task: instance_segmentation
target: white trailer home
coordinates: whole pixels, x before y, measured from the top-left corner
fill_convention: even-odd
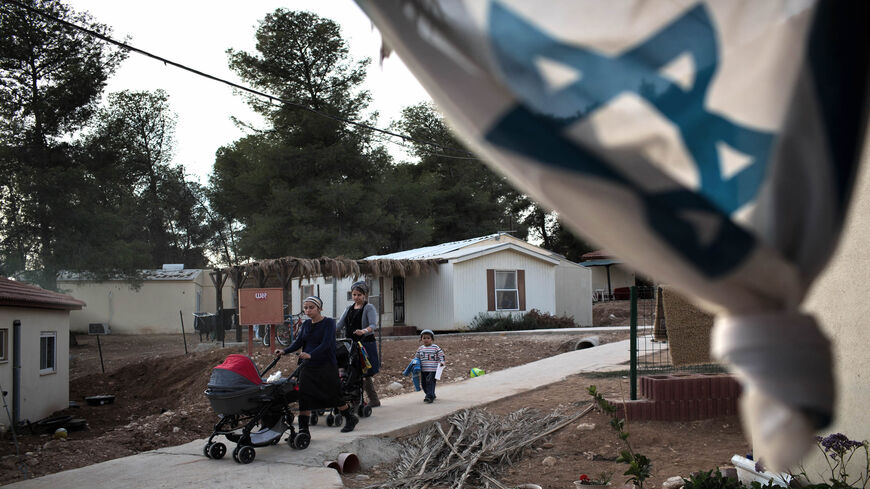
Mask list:
[[[366,260],[390,259],[399,260],[441,260],[436,271],[406,277],[396,276],[377,279],[383,295],[382,325],[386,327],[395,326],[412,326],[418,329],[447,330],[462,330],[480,313],[523,314],[533,309],[547,314],[571,316],[578,325],[592,325],[592,298],[591,271],[559,255],[504,233],[498,233],[475,238],[379,256],[369,256]]]

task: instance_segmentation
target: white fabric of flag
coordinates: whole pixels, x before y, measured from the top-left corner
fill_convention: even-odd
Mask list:
[[[642,272],[691,295],[717,313],[712,349],[738,376],[745,387],[741,408],[759,455],[772,467],[783,467],[796,461],[810,444],[812,431],[828,425],[833,415],[834,385],[829,344],[813,318],[799,311],[805,292],[832,254],[845,215],[866,122],[868,45],[866,2],[717,0],[709,1],[492,1],[356,0],[382,33],[385,45],[396,51],[425,87],[457,133],[482,158],[543,205],[556,210],[565,223]]]

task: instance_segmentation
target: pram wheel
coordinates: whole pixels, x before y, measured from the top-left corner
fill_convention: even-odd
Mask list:
[[[237,446],[233,452],[233,457],[236,462],[244,464],[249,464],[255,459],[256,453],[254,448],[250,446]]]
[[[334,426],[336,427],[340,427],[343,423],[343,416],[340,412],[334,415]]]
[[[330,414],[326,416],[326,422],[327,426],[333,426],[334,422],[334,418],[335,418],[333,414]]]
[[[313,426],[313,425],[317,425],[318,419],[318,415],[316,412],[312,412],[310,415],[309,424]]]
[[[310,439],[311,439],[309,434],[304,432],[299,432],[291,441],[291,447],[301,450],[307,448],[310,443]]]
[[[372,407],[367,405],[362,408],[362,417],[370,417],[372,413]]]
[[[219,459],[223,458],[226,453],[227,449],[226,445],[220,442],[214,442],[212,443],[208,443],[205,448],[206,456],[213,459]]]

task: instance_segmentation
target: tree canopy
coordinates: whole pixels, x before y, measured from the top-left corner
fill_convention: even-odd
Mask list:
[[[361,256],[381,249],[385,239],[379,229],[383,214],[380,197],[374,190],[390,163],[389,155],[375,144],[370,131],[338,120],[361,122],[371,96],[360,88],[369,59],[352,61],[337,24],[314,14],[279,9],[265,17],[257,31],[257,53],[228,50],[230,67],[251,84],[293,103],[275,105],[255,98],[248,98],[252,107],[264,115],[270,123],[269,129],[242,139],[219,150],[211,179],[212,205],[225,224],[241,223],[239,251],[242,255],[263,257],[340,255]]]
[[[409,136],[407,149],[415,161],[396,163],[374,130],[378,116],[368,108],[372,98],[362,86],[370,59],[353,60],[337,23],[310,13],[279,9],[265,16],[256,32],[256,51],[227,50],[229,66],[250,85],[285,100],[285,104],[249,96],[248,103],[267,120],[268,126],[219,148],[207,188],[188,180],[183,166],[174,161],[176,115],[164,90],[116,92],[103,97],[104,85],[127,55],[102,41],[10,4],[0,4],[0,266],[2,276],[33,272],[28,278],[53,289],[58,271],[87,272],[98,278],[176,262],[194,268],[217,264],[237,265],[248,258],[344,256],[359,258],[505,231],[542,240],[545,247],[573,258],[589,248],[564,230],[555,215],[542,210],[466,150],[430,103],[407,107],[392,128]],[[109,36],[112,30],[57,0],[23,0],[36,9]]]
[[[3,274],[26,269],[38,270],[37,281],[52,288],[58,270],[65,265],[67,244],[82,232],[81,221],[90,219],[91,213],[85,209],[92,198],[87,192],[94,185],[76,164],[69,140],[93,115],[106,82],[126,54],[112,48],[103,41],[5,2],[0,17],[0,118],[0,241]],[[24,0],[24,3],[49,14],[104,34],[110,34],[110,28],[95,21],[86,13],[77,13],[58,0]]]

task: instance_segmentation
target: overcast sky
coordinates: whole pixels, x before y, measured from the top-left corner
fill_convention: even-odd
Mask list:
[[[96,20],[113,28],[113,37],[118,40],[130,35],[129,44],[138,48],[213,75],[245,85],[227,66],[226,48],[254,51],[256,30],[259,20],[277,8],[309,11],[337,22],[355,60],[367,57],[372,59],[365,86],[373,95],[372,109],[380,113],[379,127],[384,128],[399,115],[401,108],[430,99],[395,54],[379,65],[380,37],[367,18],[352,0],[287,0],[282,2],[270,0],[246,2],[187,0],[155,0],[135,3],[116,0],[67,0],[76,11],[89,11]],[[261,119],[248,108],[241,96],[234,94],[232,88],[135,53],[131,53],[109,83],[106,91],[163,89],[168,92],[172,109],[178,116],[175,163],[184,165],[191,178],[205,184],[213,166],[215,150],[245,135],[231,120],[231,116],[259,125]]]

